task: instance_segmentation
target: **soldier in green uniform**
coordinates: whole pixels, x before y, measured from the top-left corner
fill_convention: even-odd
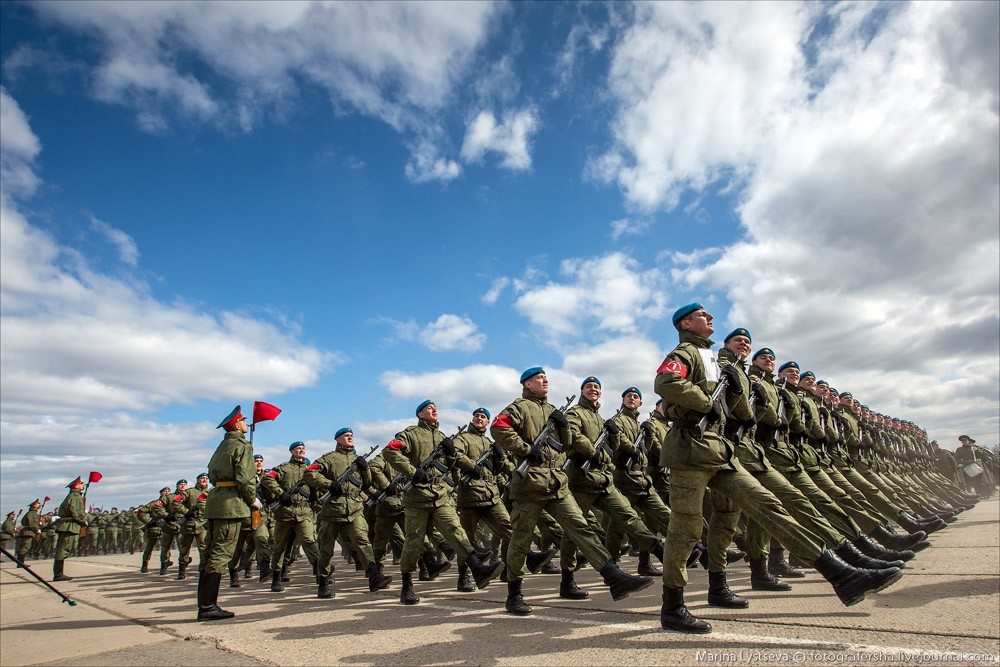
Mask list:
[[[419,598],[413,590],[412,574],[417,568],[418,560],[428,533],[435,528],[440,531],[444,538],[467,563],[479,588],[486,588],[505,566],[501,561],[492,566],[482,563],[474,552],[469,538],[462,527],[456,511],[454,498],[445,483],[441,472],[435,467],[426,470],[420,466],[439,446],[445,466],[454,466],[457,451],[453,439],[442,434],[439,430],[437,407],[429,398],[419,404],[415,412],[419,423],[403,430],[386,446],[385,457],[390,466],[413,483],[403,497],[405,532],[405,540],[400,566],[403,580],[400,599],[402,604],[418,604]]]
[[[686,559],[702,533],[702,507],[705,488],[711,488],[715,514],[730,515],[739,510],[769,529],[788,548],[808,562],[831,583],[842,602],[849,606],[863,600],[866,593],[881,590],[898,580],[902,573],[896,568],[875,571],[859,570],[843,562],[831,550],[824,551],[821,539],[797,523],[774,496],[738,464],[733,444],[725,436],[726,419],[721,396],[713,400],[713,393],[724,372],[729,375],[727,393],[739,397],[744,390],[735,369],[722,371],[711,348],[712,317],[700,303],[692,303],[678,309],[671,318],[679,334],[679,344],[666,357],[657,370],[654,388],[663,399],[664,412],[673,423],[663,443],[661,463],[671,468],[671,518],[665,551],[661,626],[667,629],[697,633],[711,632],[710,624],[691,615],[684,604],[683,589],[687,582]]]
[[[577,403],[567,411],[569,440],[564,451],[570,462],[568,473],[570,490],[581,511],[586,515],[594,509],[601,511],[610,525],[615,525],[646,553],[653,553],[661,560],[663,556],[663,545],[650,530],[615,485],[613,456],[622,434],[615,419],[604,420],[599,413],[602,385],[598,378],[591,376],[584,379],[581,385],[581,395]],[[562,573],[560,596],[569,599],[585,599],[589,595],[575,584],[574,575],[576,547],[569,536],[564,534],[560,547],[560,562]],[[599,439],[607,431],[607,448],[595,449]],[[616,552],[608,549],[614,558]]]
[[[39,556],[42,558],[48,558],[52,557],[55,551],[57,540],[57,524],[55,512],[49,512],[43,517],[45,520],[42,525],[42,529],[41,548]]]
[[[188,483],[186,479],[181,479],[176,482],[174,491],[165,495],[160,506],[155,507],[154,515],[161,519],[160,528],[161,532],[160,541],[160,575],[165,575],[169,566],[174,563],[170,560],[171,550],[177,538],[180,528],[177,522],[184,511],[183,504],[183,499]],[[180,496],[180,500],[176,499]]]
[[[623,390],[621,407],[615,420],[620,432],[614,452],[614,484],[647,526],[665,535],[669,526],[670,511],[655,488],[653,479],[649,472],[649,451],[654,431],[652,415],[640,424],[638,420],[642,399],[641,391],[635,386]],[[605,542],[611,554],[619,551],[624,531],[620,522],[611,522]],[[640,548],[638,568],[638,574],[648,576],[662,576],[662,572],[650,563],[650,551]]]
[[[104,538],[104,546],[103,548],[105,553],[115,553],[119,550],[120,534],[120,515],[116,507],[112,507],[105,519],[104,529],[102,531]]]
[[[369,463],[375,497],[370,500],[375,506],[375,516],[372,541],[374,558],[379,566],[380,573],[383,569],[383,561],[392,541],[395,554],[400,554],[405,541],[404,526],[404,511],[402,505],[402,473],[395,473],[386,461],[383,450]]]
[[[226,572],[235,550],[242,523],[250,518],[251,508],[260,508],[261,504],[257,496],[257,484],[252,457],[252,446],[243,435],[250,430],[240,406],[236,407],[217,427],[225,429],[225,436],[211,457],[208,468],[209,480],[214,486],[206,501],[205,514],[208,523],[205,559],[199,564],[198,603],[197,620],[217,620],[234,617],[234,613],[220,608],[217,603],[222,574]]]
[[[161,533],[161,526],[167,513],[166,506],[169,501],[169,487],[162,487],[157,498],[144,505],[137,510],[137,515],[143,524],[144,540],[144,548],[141,561],[141,574],[149,571],[148,564],[154,550],[160,543]]]
[[[524,474],[515,471],[511,479],[510,499],[513,507],[511,517],[512,535],[506,559],[508,583],[508,593],[505,603],[506,612],[516,615],[530,615],[533,609],[523,600],[522,587],[527,555],[541,514],[547,511],[558,523],[564,533],[600,573],[611,591],[613,599],[619,600],[652,584],[652,578],[631,576],[621,571],[587,520],[570,491],[568,476],[562,469],[567,457],[548,444],[535,442],[546,429],[561,448],[571,441],[567,416],[548,402],[548,379],[543,367],[531,367],[521,374],[522,396],[502,410],[491,424],[491,435],[514,460],[518,467],[525,466]]]
[[[179,531],[177,537],[178,557],[178,573],[176,579],[181,580],[186,579],[186,570],[192,561],[190,554],[192,543],[196,543],[200,562],[205,558],[203,552],[206,536],[204,513],[208,490],[208,473],[202,473],[197,476],[195,485],[186,489],[172,500],[171,511],[178,516]]]
[[[29,551],[34,544],[40,529],[40,519],[38,511],[41,505],[40,500],[36,499],[29,504],[28,509],[21,521],[21,530],[17,537],[16,551],[15,555],[22,562],[27,558]],[[17,563],[17,567],[22,567],[21,563]]]
[[[85,526],[87,521],[82,492],[84,487],[82,480],[79,476],[67,486],[70,490],[58,509],[60,519],[57,529],[58,537],[53,560],[53,581],[67,581],[73,579],[64,573],[64,561],[75,549],[79,540],[81,529]]]
[[[314,516],[311,504],[312,493],[305,479],[306,470],[309,464],[305,461],[306,448],[304,442],[296,441],[289,446],[290,460],[273,468],[261,477],[261,486],[272,502],[277,501],[281,504],[273,513],[275,525],[272,555],[268,568],[272,576],[271,591],[282,592],[282,575],[287,572],[286,553],[297,539],[314,571],[318,571],[318,554]],[[265,566],[261,565],[262,577]]]
[[[462,527],[470,538],[474,537],[480,524],[487,526],[500,541],[501,554],[506,554],[511,534],[510,516],[501,499],[501,485],[497,482],[504,479],[504,475],[512,473],[514,468],[500,446],[489,439],[486,434],[491,414],[485,407],[479,407],[473,412],[471,421],[466,430],[454,438],[456,450],[456,467],[459,472],[457,507]],[[457,590],[463,592],[475,591],[475,587],[469,568],[462,556],[458,558],[459,570]],[[541,552],[530,552],[527,558],[528,569],[535,574],[555,555],[554,549]]]
[[[16,532],[16,522],[15,524],[16,513],[12,511],[6,515],[5,519],[0,527],[0,546],[6,548],[9,542],[14,539]]]
[[[363,515],[363,500],[362,489],[371,486],[371,475],[369,462],[362,456],[355,454],[353,430],[345,426],[335,433],[336,449],[325,454],[307,467],[304,480],[317,494],[330,494],[320,511],[318,564],[317,568],[318,598],[331,598],[334,594],[330,587],[332,571],[331,560],[338,537],[344,537],[358,556],[369,580],[369,591],[374,592],[387,587],[393,580],[379,571],[368,537],[368,527]],[[353,466],[361,485],[357,486],[349,481],[344,484],[337,480]]]

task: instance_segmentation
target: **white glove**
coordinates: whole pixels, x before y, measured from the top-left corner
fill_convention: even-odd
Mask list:
[[[251,508],[256,509],[258,510],[262,508],[262,504],[259,498],[255,498],[253,504],[252,502]]]

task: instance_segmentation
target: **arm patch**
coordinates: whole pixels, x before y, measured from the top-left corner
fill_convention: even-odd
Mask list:
[[[494,420],[491,426],[501,428],[512,428],[512,422],[509,415],[503,414],[499,414]]]
[[[387,444],[385,448],[395,451],[400,451],[403,447],[403,443],[398,440],[399,439],[394,439]]]
[[[320,469],[320,465],[317,463],[312,463],[307,467],[307,471],[315,471]]]
[[[676,360],[672,359],[666,359],[657,370],[656,375],[666,372],[677,374],[686,380],[688,373],[688,369],[683,364]]]

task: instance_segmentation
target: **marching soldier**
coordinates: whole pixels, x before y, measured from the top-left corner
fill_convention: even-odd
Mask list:
[[[28,509],[21,521],[21,528],[18,537],[17,535],[16,556],[22,563],[27,557],[30,549],[34,544],[40,529],[40,518],[38,512],[41,505],[39,499],[36,499],[29,504]],[[21,563],[17,563],[17,567],[22,567]]]
[[[82,493],[84,486],[82,478],[78,477],[67,486],[70,490],[58,509],[60,520],[57,528],[58,536],[53,563],[53,581],[68,581],[73,578],[64,574],[64,562],[78,545],[81,530],[87,522]]]
[[[6,548],[9,542],[14,538],[17,531],[15,521],[16,513],[12,511],[7,514],[5,519],[0,527],[0,546]]]
[[[440,451],[448,467],[453,466],[457,451],[453,439],[445,436],[438,430],[438,411],[433,401],[425,400],[416,407],[417,424],[406,428],[387,444],[385,454],[388,463],[413,483],[403,498],[406,536],[400,565],[403,579],[400,602],[409,605],[419,603],[419,598],[413,590],[412,578],[427,534],[436,527],[445,539],[468,564],[478,587],[483,590],[504,568],[502,561],[492,565],[483,564],[473,550],[470,540],[463,529],[456,512],[454,499],[437,468],[424,469],[421,464],[436,451]]]
[[[191,543],[196,542],[200,563],[204,558],[203,550],[206,536],[204,512],[208,491],[208,473],[200,473],[196,478],[195,486],[187,488],[172,499],[171,511],[178,517],[179,531],[177,537],[178,559],[178,573],[176,579],[181,580],[186,579],[186,569],[193,560],[190,555]]]
[[[220,608],[217,603],[222,574],[226,572],[235,552],[241,525],[250,518],[251,508],[261,508],[261,503],[257,497],[256,480],[252,456],[252,446],[243,435],[250,430],[239,405],[216,427],[225,429],[225,436],[213,454],[208,467],[209,480],[215,487],[208,495],[204,513],[208,523],[205,559],[199,564],[199,580],[197,597],[198,609],[197,620],[219,620],[233,617],[235,613]]]
[[[281,505],[274,513],[274,544],[270,563],[267,567],[260,560],[261,579],[264,580],[265,569],[270,570],[272,579],[271,590],[278,593],[283,590],[282,579],[287,577],[286,553],[297,539],[314,571],[318,569],[318,554],[314,516],[311,504],[312,493],[304,478],[309,465],[305,459],[306,448],[303,442],[297,441],[289,445],[290,460],[273,468],[262,476],[261,485],[272,501],[277,500]]]
[[[143,524],[144,538],[144,547],[140,572],[145,574],[149,571],[148,564],[154,550],[159,545],[162,534],[161,527],[163,520],[167,513],[166,506],[169,501],[168,495],[170,491],[169,487],[162,487],[157,498],[144,505],[137,510],[137,515]],[[161,569],[165,572],[165,567],[161,562]]]

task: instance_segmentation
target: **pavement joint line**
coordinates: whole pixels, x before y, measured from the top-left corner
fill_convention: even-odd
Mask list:
[[[736,633],[717,632],[713,631],[710,638],[749,643],[782,643],[800,646],[816,646],[832,651],[873,653],[877,652],[925,656],[940,660],[957,656],[960,652],[950,651],[938,651],[900,647],[834,642],[815,639],[805,639]],[[642,628],[630,623],[609,623],[596,620],[569,618],[532,614],[529,619],[592,627],[613,628],[634,631]],[[480,616],[494,616],[500,618],[515,618],[505,613],[494,610],[473,610],[463,607],[433,603],[428,604],[433,607],[447,611],[470,613]],[[660,629],[650,629],[649,634],[657,634],[668,631]],[[1000,662],[1000,654],[993,654],[991,658],[993,662]],[[691,636],[683,633],[671,633],[683,636]],[[809,626],[826,628],[827,626]],[[646,617],[650,614],[640,614]]]

